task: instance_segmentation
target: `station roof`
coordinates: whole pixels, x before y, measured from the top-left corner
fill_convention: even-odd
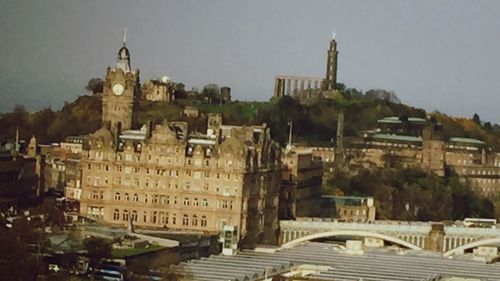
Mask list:
[[[431,255],[394,253],[387,251],[379,251],[367,252],[361,255],[354,255],[343,253],[337,245],[326,243],[308,242],[291,249],[280,249],[273,253],[250,251],[243,251],[233,256],[218,255],[182,263],[171,268],[176,272],[191,280],[216,281],[224,280],[239,281],[245,280],[249,281],[262,280],[267,271],[268,277],[286,271],[290,271],[302,265],[315,265],[323,268],[308,276],[314,280],[341,280],[356,281],[360,280],[369,281],[420,280],[431,280],[448,277],[475,278],[482,280],[500,280],[500,264],[487,264],[482,262],[448,259]]]

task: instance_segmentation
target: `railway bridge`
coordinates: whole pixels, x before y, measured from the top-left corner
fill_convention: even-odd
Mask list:
[[[418,250],[421,249],[437,251],[443,253],[443,256],[450,256],[458,254],[462,254],[467,251],[480,246],[496,246],[500,245],[500,229],[494,228],[472,228],[455,225],[444,225],[441,223],[409,222],[395,221],[376,221],[372,223],[355,223],[339,222],[332,219],[302,218],[296,220],[284,220],[280,221],[280,244],[285,248],[292,247],[301,242],[330,237],[360,237],[365,239],[365,243],[382,246],[388,243],[395,244],[406,248]]]

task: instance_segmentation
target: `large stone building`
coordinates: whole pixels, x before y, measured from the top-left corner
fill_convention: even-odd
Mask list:
[[[149,101],[158,102],[164,102],[168,103],[172,102],[175,98],[173,92],[174,88],[173,84],[167,76],[165,76],[160,79],[152,79],[147,82],[141,90],[143,98]]]
[[[83,144],[86,138],[79,136],[71,136],[59,143],[54,143],[46,145],[41,144],[37,144],[35,136],[31,138],[28,148],[28,157],[39,157],[42,163],[41,168],[42,189],[45,191],[54,190],[63,193],[66,198],[70,199],[79,200],[81,193],[81,167],[80,162],[83,149]]]
[[[323,172],[322,161],[317,158],[313,157],[313,150],[297,147],[291,147],[284,152],[283,157],[283,165],[281,189],[280,200],[280,218],[285,219],[292,219],[298,217],[303,217],[320,216],[321,189]]]
[[[189,134],[187,122],[164,122],[160,124],[143,126],[138,130],[132,129],[133,105],[137,97],[134,92],[138,79],[138,72],[131,72],[129,61],[123,69],[123,58],[129,58],[129,50],[124,45],[119,51],[117,67],[108,68],[103,96],[103,127],[89,136],[88,147],[83,153],[82,164],[82,174],[81,215],[106,223],[123,226],[130,221],[138,227],[159,228],[219,234],[226,225],[235,226],[241,245],[254,245],[258,243],[275,243],[278,235],[278,205],[281,174],[281,151],[279,145],[270,138],[270,130],[266,125],[250,126],[224,126],[220,115],[209,115],[206,133]]]
[[[491,150],[482,140],[460,137],[452,137],[445,140],[427,119],[413,117],[406,120],[401,120],[397,117],[387,117],[378,121],[380,128],[365,133],[361,141],[350,143],[345,149],[347,165],[351,167],[401,167],[405,168],[416,167],[422,168],[443,176],[447,168],[451,169],[457,173],[464,181],[468,181],[477,193],[486,196],[497,196],[500,192],[500,154]],[[400,129],[403,124],[410,129]]]

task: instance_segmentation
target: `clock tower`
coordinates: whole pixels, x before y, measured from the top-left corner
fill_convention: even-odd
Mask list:
[[[114,68],[108,67],[103,86],[102,109],[102,117],[103,125],[107,127],[117,136],[121,131],[131,129],[135,121],[135,114],[134,110],[139,91],[139,70],[133,71],[130,66],[130,54],[126,44],[126,33],[124,32],[123,46],[119,50],[117,56],[117,62]]]

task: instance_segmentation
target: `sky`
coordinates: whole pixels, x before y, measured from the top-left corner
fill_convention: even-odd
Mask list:
[[[209,83],[232,87],[233,100],[268,100],[273,94],[275,75],[282,74],[324,77],[328,44],[334,29],[338,46],[338,81],[359,90],[382,89],[394,91],[403,102],[432,111],[437,110],[450,115],[469,117],[478,112],[482,120],[500,123],[498,86],[500,63],[500,1],[471,1],[451,0],[429,1],[388,1],[356,0],[352,1],[236,0],[177,1],[51,0],[0,0],[0,112],[11,111],[16,104],[24,104],[31,112],[48,106],[58,110],[62,104],[86,93],[84,87],[90,78],[104,76],[106,68],[115,64],[116,52],[121,47],[123,28],[127,27],[127,45],[130,50],[132,67],[140,69],[141,81],[166,75],[190,88],[200,88]]]

